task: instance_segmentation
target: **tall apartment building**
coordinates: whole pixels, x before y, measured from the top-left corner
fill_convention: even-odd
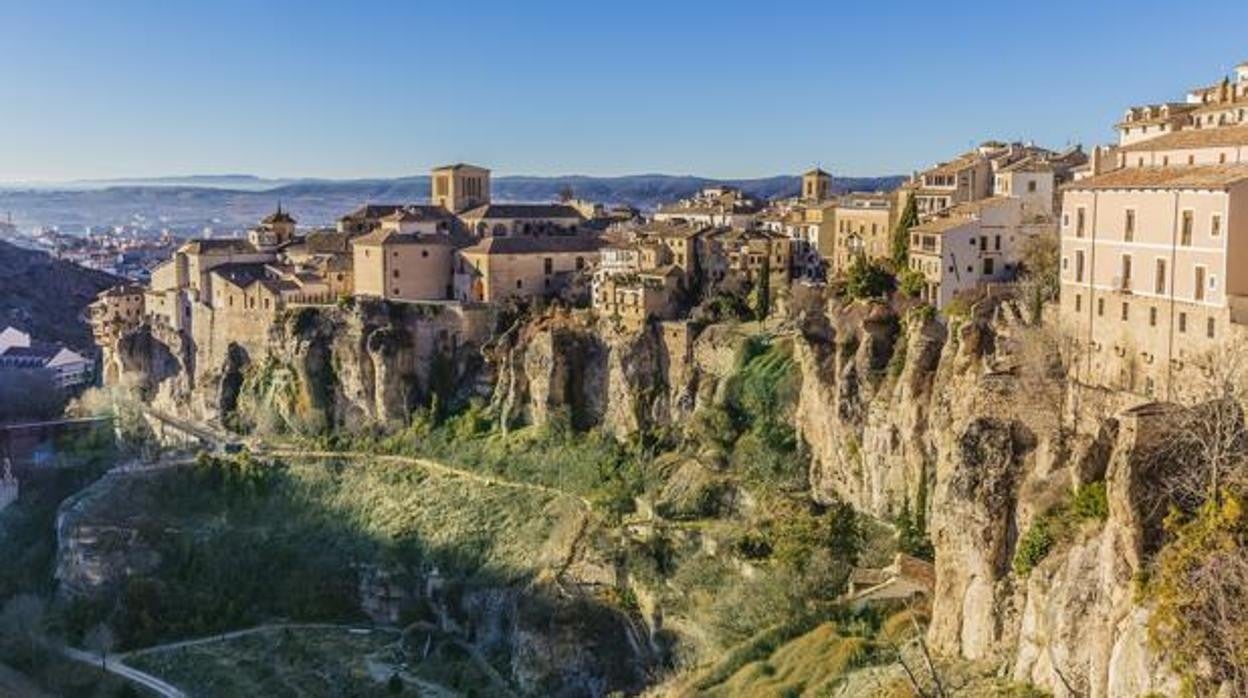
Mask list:
[[[1186,103],[1132,107],[1118,127],[1121,142],[1107,162],[1099,162],[1088,175],[1066,186],[1061,221],[1061,321],[1077,352],[1072,371],[1082,383],[1170,399],[1179,396],[1181,386],[1195,380],[1220,347],[1241,333],[1248,320],[1248,119],[1248,63],[1238,66],[1233,79],[1189,92]]]

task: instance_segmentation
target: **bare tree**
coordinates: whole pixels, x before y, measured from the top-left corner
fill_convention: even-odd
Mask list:
[[[1248,348],[1233,342],[1216,350],[1195,362],[1196,378],[1175,381],[1175,393],[1179,403],[1168,421],[1167,436],[1153,455],[1162,466],[1168,495],[1172,503],[1187,511],[1193,511],[1207,500],[1218,504],[1224,488],[1245,486],[1248,461],[1248,432],[1245,428],[1245,407],[1248,403]]]
[[[101,622],[90,629],[84,637],[84,643],[87,648],[99,655],[102,669],[106,669],[107,654],[112,651],[116,644],[116,638],[111,628],[106,624]]]

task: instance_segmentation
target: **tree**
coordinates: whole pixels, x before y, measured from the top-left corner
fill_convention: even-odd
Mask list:
[[[764,260],[756,282],[751,294],[751,308],[757,321],[764,321],[768,315],[770,310],[770,272],[769,255]]]
[[[101,663],[101,669],[105,669],[107,656],[116,645],[116,638],[111,628],[106,624],[101,622],[90,629],[84,637],[84,643],[87,648],[99,655]]]
[[[48,419],[60,416],[65,406],[66,400],[64,393],[56,386],[53,373],[43,369],[20,369],[2,368],[0,372],[0,422]]]
[[[893,277],[879,265],[866,260],[865,256],[859,255],[854,258],[846,276],[846,292],[851,298],[860,299],[878,297],[883,295],[893,286]]]
[[[6,645],[13,643],[10,649],[17,650],[25,653],[27,659],[33,659],[45,642],[44,630],[46,613],[46,604],[41,598],[33,594],[21,594],[8,599],[0,613],[0,638],[4,639]]]
[[[911,229],[919,223],[919,218],[917,208],[917,198],[909,195],[905,206],[894,228],[892,244],[892,257],[898,269],[905,267],[908,260],[909,236]]]
[[[1040,322],[1044,305],[1056,299],[1060,290],[1059,269],[1060,244],[1055,235],[1033,235],[1025,240],[1020,261],[1019,282],[1019,290],[1032,324]]]

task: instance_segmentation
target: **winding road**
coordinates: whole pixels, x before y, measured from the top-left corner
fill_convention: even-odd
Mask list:
[[[109,672],[139,684],[166,698],[187,698],[187,694],[176,687],[156,677],[123,664],[118,658],[109,657],[104,660],[103,669]],[[100,665],[99,657],[95,654],[69,647],[62,647],[62,653],[70,659],[97,667]]]

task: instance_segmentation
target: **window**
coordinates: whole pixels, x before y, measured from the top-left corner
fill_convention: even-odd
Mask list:
[[[1124,234],[1124,241],[1130,242],[1133,241],[1135,229],[1135,211],[1132,209],[1127,209],[1125,213]]]
[[[547,256],[544,260],[544,273],[548,275],[553,273],[553,259]]]
[[[1181,236],[1180,244],[1183,246],[1190,246],[1192,243],[1193,219],[1193,212],[1189,210],[1182,211]]]
[[[1211,317],[1207,319],[1206,326],[1206,332],[1207,338],[1213,339],[1215,335],[1215,319]]]
[[[392,272],[392,277],[396,279],[399,278],[400,274],[399,270],[395,268]]]
[[[575,267],[578,271],[583,269],[585,265],[585,261],[583,257],[579,256],[575,258]],[[683,262],[683,255],[677,255],[677,262],[679,263]]]
[[[1001,249],[1001,236],[996,234],[994,241],[994,249],[998,251]]]
[[[1027,189],[1029,193],[1033,193],[1037,191],[1037,183],[1034,181],[1029,181]]]
[[[516,288],[518,289],[522,289],[523,287],[523,282],[521,279],[517,279],[516,282]]]
[[[1154,292],[1158,294],[1164,294],[1166,291],[1166,260],[1157,258],[1156,263]]]
[[[1132,263],[1132,259],[1131,255],[1123,255],[1121,262],[1121,290],[1131,290]]]
[[[1211,218],[1210,235],[1214,237],[1220,236],[1222,219],[1220,214],[1214,213]]]
[[[1180,312],[1178,320],[1178,328],[1180,333],[1186,333],[1187,318],[1187,314],[1184,312]]]
[[[1068,213],[1063,213],[1063,220],[1062,224],[1064,228],[1069,228],[1070,224],[1070,218]]]
[[[1120,317],[1122,321],[1127,321],[1129,317],[1129,305],[1126,301],[1121,304],[1121,312]]]
[[[983,274],[987,276],[994,274],[994,259],[990,257],[983,260]]]
[[[1084,251],[1078,250],[1075,257],[1075,270],[1076,282],[1082,282],[1084,278],[1084,270],[1085,266],[1084,259]]]
[[[1083,237],[1084,235],[1086,224],[1086,210],[1082,207],[1078,207],[1076,214],[1076,237]]]
[[[982,251],[986,251],[988,248],[988,243],[987,245],[988,240],[987,236],[980,236],[979,241],[979,249]]]
[[[1081,309],[1081,294],[1075,294],[1075,311],[1080,313]]]
[[[1202,302],[1205,298],[1205,287],[1206,269],[1202,266],[1195,266],[1194,291],[1194,299]]]
[[[421,250],[421,257],[423,258],[427,258],[428,256],[428,250]]]
[[[1157,307],[1149,307],[1149,322],[1150,326],[1156,326],[1157,322]]]
[[[1104,309],[1105,305],[1104,298],[1097,298],[1097,316],[1104,316]]]

